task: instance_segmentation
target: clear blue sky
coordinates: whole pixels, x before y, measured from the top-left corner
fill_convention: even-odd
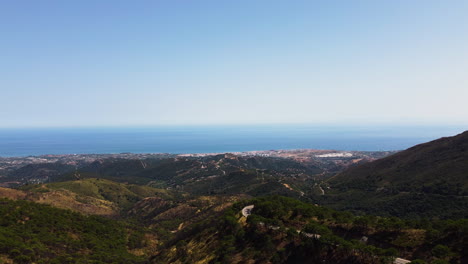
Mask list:
[[[413,0],[365,1],[282,1],[266,0],[213,1],[159,0],[146,1],[88,0],[70,1],[4,0],[0,5],[0,127],[40,126],[96,126],[125,125],[202,124],[314,123],[351,124],[435,123],[468,124],[468,1]]]

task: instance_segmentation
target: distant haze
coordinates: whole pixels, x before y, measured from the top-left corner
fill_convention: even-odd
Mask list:
[[[415,0],[375,1],[277,1],[273,0],[207,1],[110,1],[81,0],[77,1],[3,1],[0,10],[0,127],[103,126],[160,125],[319,123],[334,124],[468,124],[468,1]]]

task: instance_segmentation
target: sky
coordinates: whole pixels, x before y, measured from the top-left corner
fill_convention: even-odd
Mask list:
[[[129,1],[107,0],[54,1],[46,0],[0,0],[0,127],[109,126],[169,125],[282,124],[296,123],[319,124],[468,124],[468,1],[406,0],[379,1],[371,0],[311,1],[242,0],[234,1],[205,0]]]

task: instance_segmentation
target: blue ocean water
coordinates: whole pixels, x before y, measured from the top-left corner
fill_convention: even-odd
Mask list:
[[[120,153],[124,152],[141,153],[209,153],[280,149],[304,149],[302,148],[370,151],[389,150],[402,150],[417,144],[425,142],[445,136],[452,136],[467,130],[467,127],[431,127],[425,126],[403,127],[323,126],[301,125],[265,125],[261,126],[181,126],[90,128],[52,128],[18,129],[0,129],[0,156],[23,156],[51,154]]]

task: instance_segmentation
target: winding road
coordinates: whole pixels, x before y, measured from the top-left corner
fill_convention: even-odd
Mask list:
[[[251,213],[251,211],[254,207],[254,205],[247,205],[249,206],[245,206],[241,211],[243,216],[247,218]]]

